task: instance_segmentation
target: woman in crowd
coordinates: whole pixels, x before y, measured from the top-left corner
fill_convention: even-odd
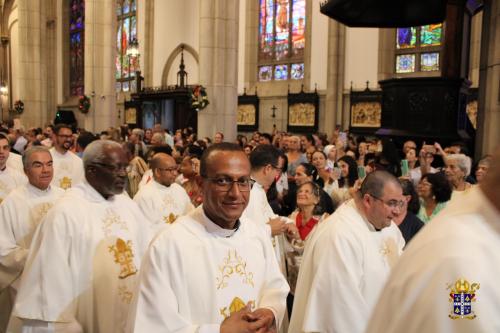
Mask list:
[[[490,167],[492,156],[490,155],[486,155],[479,160],[475,171],[475,177],[478,184],[481,183],[488,170]]]
[[[311,181],[304,181],[298,188],[296,195],[296,210],[288,217],[295,222],[292,224],[287,224],[288,227],[285,235],[288,241],[285,246],[286,250],[287,272],[287,276],[290,287],[290,295],[287,300],[289,313],[291,313],[294,293],[305,243],[312,232],[317,226],[328,214],[324,214],[325,212],[321,204],[321,188],[315,183]]]
[[[337,179],[339,175],[334,173],[334,169],[327,166],[327,157],[323,151],[315,151],[312,156],[312,164],[316,168],[318,177],[322,179],[323,190],[330,195],[334,190],[338,188],[338,184]]]
[[[405,153],[405,158],[408,162],[408,170],[411,170],[417,167],[418,167],[418,160],[417,156],[416,149],[412,148],[408,148],[406,154]]]
[[[345,155],[338,160],[338,164],[340,169],[340,177],[338,181],[338,188],[334,189],[331,194],[332,200],[337,206],[351,198],[350,194],[349,189],[353,187],[358,177],[357,164],[355,160],[351,156]]]
[[[332,201],[330,197],[322,188],[322,180],[317,177],[317,171],[315,167],[311,164],[307,163],[303,163],[296,168],[296,187],[290,187],[288,194],[284,198],[284,208],[281,215],[288,215],[296,209],[296,198],[297,188],[303,184],[312,181],[318,184],[321,190],[320,193],[320,197],[321,205],[325,211],[330,214],[334,212],[335,208]]]
[[[406,245],[425,224],[415,215],[419,212],[420,206],[419,199],[412,182],[407,179],[401,179],[399,180],[403,190],[404,199],[400,208],[400,212],[398,216],[394,220],[395,223],[399,228],[405,240]]]
[[[423,175],[418,185],[417,190],[420,200],[421,206],[417,215],[419,219],[425,223],[429,222],[432,218],[444,208],[451,197],[452,190],[450,184],[442,172],[436,173],[428,173]]]
[[[180,183],[186,191],[191,200],[192,204],[196,207],[202,203],[202,180],[199,175],[199,171],[200,161],[196,156],[188,155],[183,158],[179,168],[180,174],[176,180],[176,182]]]
[[[295,177],[296,169],[301,163],[306,163],[307,161],[306,155],[302,153],[300,149],[300,138],[297,136],[291,136],[288,140],[288,146],[286,154],[288,159],[288,171],[289,181],[293,182]]]
[[[452,196],[454,197],[459,195],[465,193],[466,190],[470,189],[472,185],[465,180],[470,173],[471,167],[471,159],[467,156],[463,154],[447,154],[445,158],[445,169],[444,167],[445,174],[451,186],[453,191]]]
[[[323,151],[327,158],[326,163],[327,168],[332,169],[337,166],[337,151],[335,145],[326,145]]]

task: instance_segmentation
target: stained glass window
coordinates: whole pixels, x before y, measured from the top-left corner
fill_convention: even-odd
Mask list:
[[[288,65],[284,65],[286,64],[282,65],[276,65],[274,71],[274,76],[275,80],[287,80],[288,78]]]
[[[440,53],[443,41],[443,23],[435,24],[416,27],[396,28],[396,62],[395,69],[396,73],[406,73],[421,72],[440,71]]]
[[[439,70],[439,55],[438,51],[433,53],[423,53],[421,54],[421,58],[420,65],[421,71],[434,71]]]
[[[396,58],[396,72],[399,73],[410,73],[415,71],[415,54],[406,54],[402,55],[398,55]]]
[[[272,78],[272,66],[263,66],[259,67],[259,81],[270,81]]]
[[[70,34],[69,38],[70,44],[70,94],[76,96],[84,95],[84,31],[85,5],[84,0],[71,0],[70,5]]]
[[[116,88],[117,92],[122,91],[126,92],[131,90],[133,86],[130,82],[134,80],[136,71],[138,70],[138,57],[130,57],[126,54],[130,46],[130,42],[137,39],[137,28],[136,5],[136,0],[116,0],[117,23],[116,48],[116,57],[115,62],[116,66],[115,77],[117,81]]]
[[[303,78],[303,63],[300,72],[298,66],[292,66],[292,63],[303,62],[305,43],[306,9],[306,0],[259,0],[260,5],[259,20],[259,66],[259,81],[278,80],[286,80],[290,78],[300,79]],[[268,66],[272,66],[270,72],[272,77],[262,76],[261,72],[265,66],[268,71]],[[297,74],[293,76],[291,71],[295,69],[297,73],[301,72],[301,75]]]
[[[441,44],[442,24],[434,24],[432,25],[426,25],[421,27],[420,38],[421,47],[422,46],[436,46]]]
[[[398,28],[397,31],[397,48],[399,49],[408,48],[412,48],[416,46],[416,28],[412,27],[408,28]]]
[[[297,80],[305,78],[304,77],[304,64],[302,63],[298,63],[300,64],[292,64],[291,67],[291,79]]]

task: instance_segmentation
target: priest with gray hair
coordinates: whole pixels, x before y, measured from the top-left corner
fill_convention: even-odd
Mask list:
[[[13,315],[22,321],[22,332],[70,332],[123,332],[130,304],[135,292],[142,256],[150,239],[147,227],[142,214],[134,202],[123,192],[126,182],[127,159],[121,146],[114,141],[99,140],[91,143],[84,152],[83,159],[85,175],[84,181],[68,190],[47,214],[34,237],[21,282]]]
[[[34,146],[25,151],[22,160],[24,172],[28,179],[28,183],[17,187],[11,192],[7,196],[0,206],[0,307],[2,314],[0,320],[0,332],[5,330],[19,284],[19,278],[25,264],[33,235],[38,225],[57,199],[65,192],[61,189],[50,185],[53,177],[53,162],[51,154],[46,147]]]

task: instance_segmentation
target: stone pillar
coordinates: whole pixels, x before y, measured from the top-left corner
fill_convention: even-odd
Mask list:
[[[21,116],[22,123],[26,128],[34,126],[42,126],[47,120],[46,104],[47,100],[47,75],[46,56],[45,52],[47,45],[46,6],[48,2],[36,0],[27,0],[23,1],[18,1],[19,33],[19,63],[17,76],[19,84],[19,99],[24,102],[24,112]]]
[[[500,144],[500,132],[499,128],[500,120],[500,43],[498,43],[498,33],[500,30],[500,0],[485,0],[484,5],[480,59],[479,82],[478,123],[476,138],[476,158],[488,153],[492,153],[495,148]]]
[[[143,66],[144,86],[149,87],[153,86],[153,82],[154,48],[153,41],[154,43],[154,6],[155,0],[146,0],[144,4],[145,8],[144,13],[145,13],[144,32],[144,46],[142,54],[144,54],[141,60],[143,59],[143,63],[139,65]]]
[[[342,113],[343,109],[343,93],[345,66],[345,26],[333,20],[329,20],[328,35],[328,43],[327,88],[325,104],[325,115],[323,125],[320,125],[320,130],[329,134],[333,133],[336,124],[345,124]]]
[[[218,131],[223,132],[227,141],[233,141],[236,135],[237,84],[238,66],[237,56],[238,48],[238,33],[239,1],[231,0],[200,0],[200,43],[199,47],[200,83],[207,88],[207,92],[210,103],[206,108],[198,113],[198,137],[211,137]]]
[[[96,132],[106,129],[111,126],[116,126],[118,122],[116,106],[116,98],[114,81],[115,67],[116,20],[112,19],[116,16],[115,11],[115,1],[111,0],[86,0],[85,5],[85,79],[84,87],[85,93],[91,100],[91,109],[84,117],[82,125],[87,129]]]

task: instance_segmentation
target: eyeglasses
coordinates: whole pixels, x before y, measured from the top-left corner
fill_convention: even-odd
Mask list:
[[[231,190],[234,184],[236,184],[239,191],[242,192],[249,192],[255,182],[254,180],[247,178],[235,180],[228,178],[223,177],[209,178],[208,177],[204,178],[214,183],[218,191],[223,192],[227,192]]]
[[[399,200],[401,201],[395,200],[393,200],[385,201],[371,194],[370,195],[370,196],[377,200],[381,201],[383,203],[389,207],[393,209],[401,209],[404,207],[405,203],[405,201]]]
[[[176,165],[175,167],[163,168],[157,168],[158,170],[163,171],[171,172],[178,171],[178,167]]]
[[[281,172],[282,170],[282,168],[281,167],[270,164],[269,164],[272,168],[276,170]]]
[[[107,164],[98,162],[94,162],[93,165],[98,165],[104,168],[113,173],[126,172],[126,170],[128,166],[127,164],[115,165]]]

